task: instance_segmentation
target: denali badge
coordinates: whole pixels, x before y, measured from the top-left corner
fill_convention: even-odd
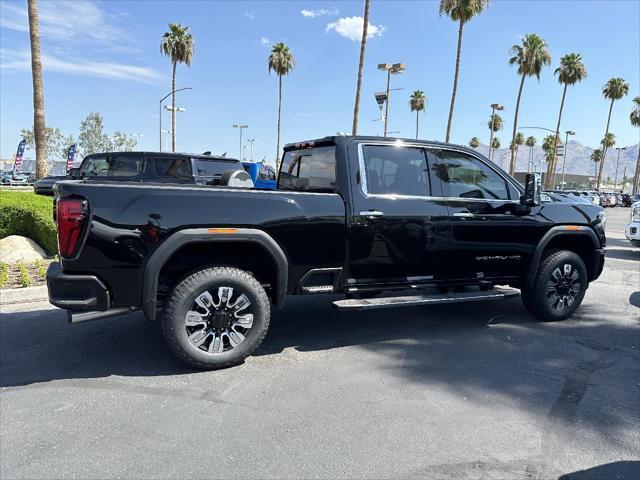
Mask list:
[[[490,256],[480,256],[474,257],[478,261],[502,261],[519,260],[521,259],[521,255],[494,255]]]

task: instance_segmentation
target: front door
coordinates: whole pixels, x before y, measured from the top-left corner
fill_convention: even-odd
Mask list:
[[[441,195],[440,180],[430,172],[427,150],[420,146],[400,145],[378,143],[374,144],[356,144],[350,150],[349,158],[352,175],[352,200],[353,209],[351,218],[347,283],[352,284],[401,284],[430,282],[443,276],[443,255],[446,251],[449,224],[446,204]]]
[[[462,151],[444,150],[433,151],[438,160],[437,169],[451,217],[451,232],[448,273],[448,277],[454,279],[472,279],[498,277],[516,277],[522,272],[530,258],[534,220],[531,216],[522,213],[518,207],[520,192],[506,175],[499,173],[497,169],[487,161]]]

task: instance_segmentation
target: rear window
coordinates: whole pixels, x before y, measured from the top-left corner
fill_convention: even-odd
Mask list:
[[[335,146],[320,146],[296,150],[290,150],[285,152],[278,181],[278,189],[284,189],[323,192],[336,192],[336,169]]]
[[[223,172],[230,169],[239,169],[243,167],[240,162],[227,161],[221,160],[195,158],[195,164],[197,171],[197,175],[201,177],[220,177]]]

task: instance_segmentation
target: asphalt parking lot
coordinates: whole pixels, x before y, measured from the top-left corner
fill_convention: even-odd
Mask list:
[[[217,372],[196,372],[183,367],[168,352],[158,331],[137,314],[69,327],[63,313],[47,305],[36,305],[37,310],[7,313],[0,319],[0,478],[493,478],[640,478],[640,249],[633,249],[622,234],[630,209],[607,209],[609,250],[604,273],[590,288],[578,313],[565,322],[540,323],[526,313],[519,300],[338,314],[324,298],[290,299],[284,311],[276,313],[270,332],[257,354],[238,367]]]

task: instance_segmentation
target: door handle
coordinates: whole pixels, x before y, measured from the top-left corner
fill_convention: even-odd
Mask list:
[[[456,212],[452,215],[456,217],[461,217],[465,218],[474,217],[474,214],[470,212]]]
[[[377,210],[369,210],[367,211],[361,211],[360,214],[361,216],[374,217],[380,217],[385,215],[384,212]]]

